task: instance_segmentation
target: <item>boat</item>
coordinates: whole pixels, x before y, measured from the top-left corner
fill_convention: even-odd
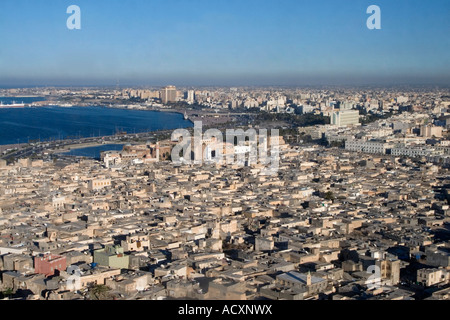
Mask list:
[[[25,106],[25,104],[23,102],[19,104],[20,103],[15,103],[15,102],[14,100],[12,104],[8,104],[4,105],[3,102],[0,102],[0,108],[24,108]]]
[[[186,112],[184,114],[184,120],[188,120],[189,118]]]

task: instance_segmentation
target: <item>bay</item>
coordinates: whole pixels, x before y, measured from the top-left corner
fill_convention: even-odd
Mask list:
[[[50,106],[48,107],[10,108],[0,108],[0,145],[23,143],[34,141],[57,140],[71,138],[78,138],[99,137],[113,135],[118,132],[137,133],[161,130],[173,130],[179,128],[187,128],[193,126],[192,122],[185,120],[182,114],[167,112],[121,109],[102,107],[64,107]],[[15,98],[17,103],[21,98]]]
[[[95,159],[100,160],[100,158],[101,152],[106,151],[121,151],[123,148],[124,144],[105,144],[105,145],[90,147],[75,149],[65,153],[62,153],[63,155],[68,156],[82,157],[91,158]]]
[[[47,100],[43,97],[0,97],[0,101],[1,103],[6,105],[15,103],[19,103],[30,104],[34,102],[43,101]]]

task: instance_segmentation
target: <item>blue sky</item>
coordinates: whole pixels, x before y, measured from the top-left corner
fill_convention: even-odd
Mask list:
[[[76,0],[0,0],[0,85],[115,85],[118,80],[124,85],[260,85],[377,84],[424,83],[450,84],[450,1],[446,0],[276,0]],[[70,30],[66,28],[67,7],[74,4],[81,8],[81,30]],[[374,4],[381,8],[381,30],[370,30],[366,28],[367,7]]]

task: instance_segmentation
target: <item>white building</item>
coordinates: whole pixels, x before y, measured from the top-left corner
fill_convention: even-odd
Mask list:
[[[187,102],[189,103],[193,103],[195,100],[195,91],[193,90],[188,90],[187,93]]]
[[[420,147],[396,147],[391,149],[391,154],[395,156],[399,156],[418,157],[434,155],[443,154],[444,152],[443,150],[439,150],[431,149]]]
[[[422,285],[428,287],[441,283],[447,283],[449,280],[449,274],[445,269],[441,268],[437,269],[419,269],[417,272],[417,282]]]
[[[109,168],[115,165],[117,165],[121,163],[121,157],[120,152],[114,151],[109,151],[101,153],[102,159],[106,167]]]
[[[334,125],[341,127],[342,126],[355,125],[359,124],[359,111],[357,110],[344,110],[346,111],[342,111],[334,112],[331,117],[331,124]]]
[[[347,140],[345,143],[345,149],[350,151],[361,152],[376,154],[386,154],[386,150],[390,148],[391,146],[392,145],[382,142],[373,141],[351,140]]]

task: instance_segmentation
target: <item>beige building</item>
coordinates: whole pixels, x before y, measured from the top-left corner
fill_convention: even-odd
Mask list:
[[[450,274],[449,272],[442,268],[437,268],[439,269],[433,268],[435,269],[421,269],[417,271],[417,282],[421,285],[428,287],[438,284],[443,283],[441,284],[448,283]]]
[[[161,99],[163,104],[170,102],[175,102],[177,99],[177,91],[175,86],[168,86],[164,88],[160,91],[160,93]]]
[[[230,282],[225,281],[221,282],[217,281],[218,282],[209,282],[209,288],[207,294],[207,299],[216,300],[247,300],[246,293],[247,289],[245,283],[241,282],[234,282],[230,281]]]
[[[433,137],[440,138],[444,135],[442,135],[443,128],[438,126],[426,125],[422,126],[421,125],[420,132],[421,136],[424,137],[430,138]]]
[[[313,276],[309,273],[305,274],[294,271],[289,272],[276,276],[276,282],[280,285],[299,289],[303,289],[307,290],[310,295],[319,293],[326,290],[327,285],[327,281],[324,279],[319,277]]]
[[[106,187],[110,187],[111,185],[111,179],[92,179],[91,181],[90,179],[88,186],[90,191],[91,190],[98,190],[102,189]]]
[[[122,249],[123,247],[124,252],[133,252],[131,251],[140,252],[145,251],[149,249],[150,245],[149,236],[144,234],[133,234],[135,235],[130,235],[126,236],[126,240],[122,240],[121,243]]]
[[[380,267],[381,275],[382,280],[386,280],[390,285],[395,285],[399,283],[400,281],[400,260],[387,259],[385,260],[380,260],[376,261],[376,265]]]

